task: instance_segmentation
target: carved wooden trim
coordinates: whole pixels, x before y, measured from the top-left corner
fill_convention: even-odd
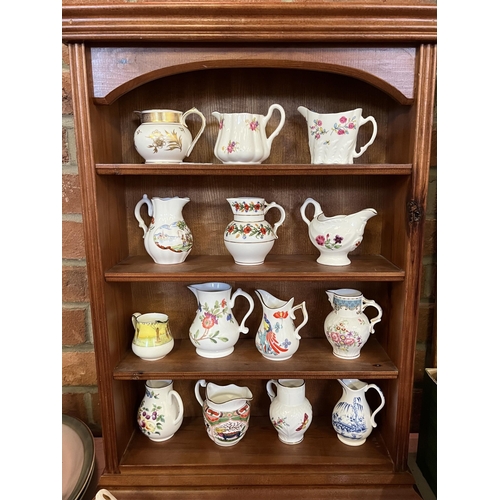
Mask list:
[[[152,4],[63,5],[62,10],[62,38],[64,43],[87,40],[112,42],[117,41],[155,42],[176,41],[205,42],[238,41],[258,42],[265,41],[288,41],[323,42],[330,41],[353,42],[393,42],[402,41],[435,42],[437,38],[437,5],[354,4],[346,2],[325,3],[313,2],[302,4],[277,2],[261,3],[237,3],[179,2],[178,3]]]

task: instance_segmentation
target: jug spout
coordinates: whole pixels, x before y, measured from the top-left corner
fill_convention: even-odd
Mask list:
[[[198,302],[199,302],[198,287],[200,285],[188,285],[187,287],[195,296]]]
[[[213,116],[219,121],[221,120],[222,114],[216,111],[213,111],[212,113],[212,117]]]
[[[302,116],[307,120],[308,120],[309,111],[306,107],[302,106],[299,106],[297,109]]]
[[[293,307],[294,299],[293,297],[287,301],[279,299],[268,292],[258,288],[255,292],[259,299],[263,307],[273,310],[274,309],[278,309],[285,308],[290,309],[290,316],[294,318],[293,312],[291,310]]]
[[[361,218],[362,219],[366,221],[377,215],[377,211],[375,209],[371,208],[367,208],[357,213],[356,215],[360,216]]]

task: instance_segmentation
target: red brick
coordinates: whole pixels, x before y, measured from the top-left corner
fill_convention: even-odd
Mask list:
[[[97,385],[97,380],[95,362],[95,355],[93,351],[85,352],[68,351],[62,353],[62,378],[63,386],[88,386]]]
[[[66,174],[62,176],[62,214],[78,213],[82,213],[81,195],[79,179],[78,175]]]
[[[62,221],[62,258],[69,259],[85,259],[83,224],[81,222],[69,221]]]
[[[62,115],[69,115],[73,114],[73,109],[72,94],[71,83],[70,72],[66,70],[62,70]]]
[[[68,136],[67,131],[63,126],[62,131],[62,163],[64,164],[68,164],[70,160],[69,156],[68,145]]]
[[[89,302],[88,287],[88,282],[86,270],[86,267],[70,266],[63,266],[62,271],[62,298],[63,302]]]
[[[68,46],[64,44],[62,44],[62,61],[63,65],[69,66],[69,53]]]
[[[62,344],[68,346],[81,344],[86,342],[86,311],[84,308],[72,309],[67,309],[63,308],[62,313]]]
[[[87,411],[85,403],[84,393],[66,393],[62,395],[62,413],[73,417],[78,418],[86,423],[88,419]]]

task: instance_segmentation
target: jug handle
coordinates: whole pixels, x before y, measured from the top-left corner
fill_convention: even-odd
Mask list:
[[[306,307],[305,301],[304,301],[291,309],[291,315],[292,319],[295,319],[295,315],[292,313],[299,308],[302,308],[303,316],[304,318],[302,322],[299,326],[297,326],[294,332],[295,338],[299,340],[301,339],[301,337],[298,332],[307,322],[308,320],[308,315]]]
[[[370,419],[371,423],[373,427],[376,427],[377,425],[374,419],[375,415],[382,409],[385,404],[385,398],[381,390],[377,385],[373,384],[368,384],[365,388],[364,392],[366,393],[368,389],[372,388],[377,390],[379,394],[381,399],[381,403],[377,409],[371,414]]]
[[[374,141],[377,135],[377,124],[375,120],[372,116],[370,116],[366,118],[361,117],[359,127],[360,127],[369,121],[371,121],[373,126],[373,130],[372,135],[369,141],[362,147],[360,149],[359,153],[353,152],[353,158],[357,158],[361,156],[366,150]]]
[[[272,386],[273,383],[277,388],[277,381],[273,379],[267,382],[266,387],[267,393],[271,401],[271,402],[275,399],[276,395],[271,386]]]
[[[230,300],[230,306],[231,310],[234,306],[235,300],[238,296],[244,296],[248,300],[249,304],[249,309],[242,320],[238,331],[244,334],[248,333],[249,328],[244,326],[245,322],[254,309],[254,303],[253,299],[249,294],[238,288],[234,293]]]
[[[206,388],[207,384],[205,380],[203,379],[196,381],[195,389],[194,390],[196,398],[200,405],[201,406],[203,407],[204,402],[200,395],[199,391],[199,387],[201,386],[205,388]]]
[[[173,389],[170,393],[170,401],[171,405],[173,403],[173,399],[176,399],[179,407],[179,413],[175,420],[174,419],[173,425],[177,425],[181,420],[182,422],[184,412],[184,408],[182,400],[179,394],[174,390]]]
[[[264,211],[264,215],[272,208],[277,208],[279,211],[281,215],[280,214],[280,219],[274,224],[273,229],[274,234],[275,232],[276,239],[278,238],[277,233],[276,234],[278,228],[282,225],[285,219],[286,214],[284,208],[276,203],[275,202],[271,202],[271,203],[267,205]]]
[[[203,132],[206,126],[206,120],[204,116],[198,109],[194,107],[184,113],[181,118],[184,123],[185,123],[185,119],[188,115],[193,114],[197,114],[201,119],[202,124],[197,134],[193,140],[187,151],[186,156],[187,157],[189,156],[198,140]]]
[[[303,204],[300,209],[300,211],[302,218],[307,225],[310,225],[310,220],[306,218],[305,212],[306,208],[309,204],[313,204],[315,210],[314,213],[314,218],[315,218],[323,212],[319,203],[315,201],[315,200],[311,198],[307,198]]]
[[[274,110],[278,110],[281,116],[280,121],[278,125],[271,135],[267,139],[267,144],[270,149],[272,143],[274,139],[278,134],[284,126],[285,118],[285,111],[281,105],[277,104],[274,104],[269,107],[268,114],[264,118],[265,123],[264,124],[264,129]]]
[[[372,334],[374,333],[374,325],[379,322],[381,321],[382,315],[382,310],[380,306],[373,300],[371,300],[363,298],[363,302],[362,311],[364,311],[366,307],[367,307],[371,306],[376,308],[378,312],[378,315],[374,318],[369,321],[370,323],[370,327],[369,331],[371,335]]]
[[[116,497],[111,494],[108,490],[104,489],[100,489],[97,493],[95,497],[95,500],[117,500]]]
[[[144,238],[148,229],[143,220],[140,214],[140,209],[143,204],[146,204],[148,208],[148,214],[151,218],[153,215],[153,207],[151,202],[146,194],[144,194],[142,199],[136,204],[134,212],[135,217],[139,223],[139,227],[143,228],[144,235],[143,233],[143,238]]]
[[[141,313],[137,312],[135,314],[134,312],[131,318],[131,319],[134,329],[136,329],[137,321],[137,317],[141,315]]]

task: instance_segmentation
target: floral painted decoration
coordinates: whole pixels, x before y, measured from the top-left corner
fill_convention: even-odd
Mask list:
[[[326,334],[329,338],[334,346],[341,351],[348,351],[350,347],[354,346],[357,347],[362,347],[363,341],[359,334],[355,331],[351,331],[346,328],[343,322],[340,322],[335,324],[327,329]],[[361,325],[365,324],[365,321],[359,318],[358,319]]]
[[[264,204],[258,202],[249,201],[251,202],[241,201],[236,201],[231,204],[231,207],[235,213],[239,212],[241,213],[256,212],[260,212],[265,208]]]
[[[273,233],[271,226],[267,223],[240,224],[233,222],[227,226],[225,234],[226,237],[230,236],[234,236],[236,238],[240,238],[245,239],[249,238],[264,239],[265,236],[272,235]]]
[[[339,120],[340,124],[335,123],[332,129],[333,132],[337,133],[337,135],[341,135],[348,134],[350,130],[355,130],[356,128],[356,118],[352,117],[348,119],[344,116],[342,116]]]
[[[259,123],[257,119],[254,117],[251,121],[247,120],[246,121],[247,125],[248,124],[251,131],[257,131],[259,127]]]
[[[160,131],[156,129],[147,137],[153,142],[147,147],[153,149],[153,153],[158,153],[158,151],[164,148],[167,152],[176,149],[182,150],[182,137],[178,136],[176,131],[174,129],[171,133],[166,130],[164,136]]]
[[[139,407],[137,419],[141,430],[144,434],[149,436],[153,434],[161,435],[162,426],[165,422],[164,415],[160,411],[163,407],[153,404],[151,410],[147,406],[143,404]],[[160,397],[153,391],[149,391],[146,387],[146,397],[153,399],[157,399]]]
[[[222,151],[229,153],[237,152],[239,149],[239,143],[231,140],[230,139],[227,146],[223,146],[221,147]]]
[[[331,250],[338,249],[342,247],[342,242],[344,238],[342,236],[336,235],[332,239],[329,233],[325,235],[320,235],[316,236],[315,240],[317,244]]]
[[[199,342],[207,339],[214,343],[223,342],[228,342],[228,338],[219,336],[221,331],[215,327],[219,324],[219,320],[223,320],[234,323],[234,319],[226,299],[222,299],[219,303],[217,299],[211,309],[206,302],[202,307],[202,303],[198,303],[198,312],[201,313],[198,317],[203,328],[203,333],[198,329],[193,336],[192,339],[195,343],[199,345]]]

